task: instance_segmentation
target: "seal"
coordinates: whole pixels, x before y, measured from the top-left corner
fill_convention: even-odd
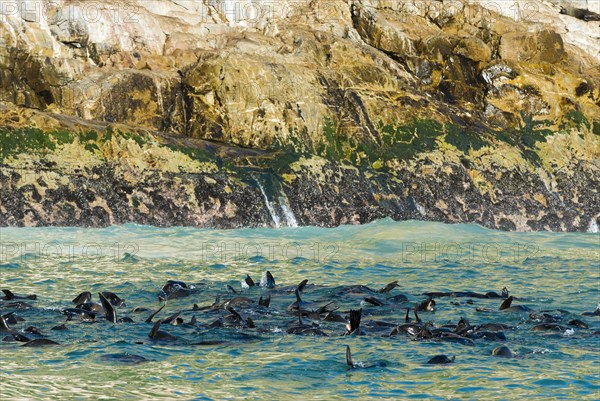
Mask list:
[[[149,361],[148,359],[142,356],[128,353],[122,353],[118,354],[110,354],[102,355],[99,359],[113,363],[119,363],[129,365],[135,365],[143,363]]]
[[[231,299],[226,301],[220,305],[222,308],[226,309],[230,307],[245,305],[255,303],[255,301],[247,297],[241,296],[236,296]]]
[[[19,342],[28,342],[32,340],[29,338],[19,333],[14,332],[9,335],[3,338],[3,341],[12,342],[14,341]]]
[[[447,364],[454,363],[455,361],[455,355],[450,358],[445,355],[441,354],[443,355],[437,355],[428,360],[427,364]]]
[[[509,358],[514,358],[515,354],[505,345],[501,345],[492,350],[492,356],[498,357]]]
[[[232,325],[237,328],[254,328],[256,327],[253,321],[250,317],[246,318],[242,317],[241,314],[236,311],[231,307],[226,308],[230,315],[226,316],[224,320],[229,324],[227,325]]]
[[[561,332],[566,330],[566,328],[556,323],[541,323],[534,326],[529,330],[534,331],[554,331]]]
[[[34,347],[49,346],[60,345],[60,344],[54,341],[47,339],[34,339],[23,344],[22,346],[27,347]]]
[[[597,305],[595,310],[593,311],[595,312],[585,312],[581,314],[584,316],[600,316],[600,301]]]
[[[148,335],[152,340],[159,341],[173,341],[177,340],[177,337],[172,335],[169,333],[160,330],[161,322],[161,320],[158,320],[154,325],[149,334]]]
[[[416,306],[416,310],[421,311],[427,311],[434,312],[436,308],[435,307],[436,304],[435,300],[431,297]]]
[[[17,295],[6,289],[1,290],[6,295],[1,299],[5,300],[24,299],[32,300],[36,300],[37,299],[37,295],[36,294],[26,295]]]
[[[298,307],[298,324],[294,324],[287,329],[287,334],[305,335],[309,335],[326,336],[326,333],[319,329],[317,324],[308,325],[303,322],[302,315],[302,309]]]
[[[500,311],[507,312],[525,312],[530,311],[530,308],[526,307],[527,306],[519,305],[511,306],[512,302],[513,302],[514,298],[513,296],[509,296],[505,301],[503,301],[499,308]]]
[[[194,292],[194,289],[188,286],[185,282],[173,280],[168,280],[166,284],[162,287],[161,292],[158,297],[159,300],[162,301],[173,299],[186,297],[190,295]]]
[[[589,325],[579,319],[573,319],[567,324],[570,326],[576,327],[584,329],[588,329],[589,327]]]
[[[470,291],[465,291],[443,292],[429,292],[422,294],[431,297],[454,297],[459,298],[463,297],[483,299],[503,298],[504,299],[509,296],[508,289],[504,287],[501,294],[499,294],[493,291],[487,292],[484,294],[479,293]]]
[[[600,21],[600,15],[594,12],[587,9],[584,9],[572,7],[561,7],[560,12],[561,14],[570,16],[586,22],[596,21]]]
[[[67,315],[67,320],[72,320],[72,318],[76,316],[78,317],[83,321],[94,322],[96,317],[96,312],[89,311],[89,310],[78,308],[67,308],[62,311],[62,313]]]

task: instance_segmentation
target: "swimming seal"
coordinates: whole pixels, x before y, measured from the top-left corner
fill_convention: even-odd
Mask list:
[[[172,335],[169,333],[160,330],[161,320],[158,320],[154,325],[149,334],[148,335],[152,340],[159,341],[173,341],[177,340],[177,337]]]
[[[319,329],[317,324],[308,325],[303,322],[302,315],[302,310],[300,307],[298,310],[298,324],[293,325],[288,328],[287,331],[288,334],[307,335],[311,335],[326,336],[326,333]]]
[[[455,356],[452,356],[452,358],[450,358],[445,355],[437,355],[433,357],[426,363],[429,364],[447,364],[454,363],[455,361]]]
[[[499,308],[500,311],[507,312],[513,312],[517,311],[524,312],[530,311],[530,308],[526,307],[527,306],[519,305],[511,306],[512,302],[515,298],[513,296],[509,296],[505,301],[503,301]]]
[[[47,339],[34,339],[23,344],[22,346],[25,347],[34,347],[47,346],[60,345],[60,344],[54,341]]]
[[[24,342],[28,342],[32,340],[29,338],[19,333],[14,332],[10,334],[10,335],[3,338],[3,341],[9,341]]]
[[[510,358],[514,358],[515,356],[511,350],[505,345],[501,345],[492,350],[492,355],[497,357]]]
[[[37,295],[33,294],[29,295],[17,295],[6,289],[1,290],[6,295],[1,299],[5,300],[22,299],[36,300],[37,299]]]
[[[586,323],[578,319],[572,319],[568,324],[568,325],[584,329],[588,329],[589,327],[590,326]]]
[[[166,284],[162,287],[161,292],[158,297],[159,300],[162,301],[173,299],[186,297],[190,295],[194,292],[194,289],[190,287],[185,283],[181,281],[172,280],[168,280]]]
[[[593,311],[595,312],[585,312],[581,315],[588,316],[600,316],[600,301],[597,305],[595,310]]]
[[[119,354],[109,354],[103,355],[99,358],[110,362],[115,362],[124,364],[129,365],[135,365],[143,363],[149,361],[149,360],[142,356],[126,353]]]
[[[416,306],[416,310],[421,311],[427,311],[434,312],[436,303],[431,297]]]

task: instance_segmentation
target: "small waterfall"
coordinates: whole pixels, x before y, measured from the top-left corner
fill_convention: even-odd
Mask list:
[[[298,223],[290,206],[289,201],[278,180],[270,174],[251,175],[252,176],[260,190],[273,223],[276,228],[285,227],[298,227]],[[268,193],[276,195],[269,198]]]
[[[589,225],[588,230],[589,233],[599,233],[600,231],[597,223],[595,219],[596,218],[592,218]]]
[[[282,192],[282,196],[279,197],[280,206],[282,210],[283,216],[286,222],[288,227],[298,227],[298,224],[296,219],[290,206],[289,207],[289,202],[287,197],[283,191]]]
[[[268,198],[265,191],[263,186],[259,180],[255,178],[255,180],[265,200],[265,203],[270,214],[272,220],[276,228],[279,228],[281,225],[279,217],[276,212],[271,201]]]

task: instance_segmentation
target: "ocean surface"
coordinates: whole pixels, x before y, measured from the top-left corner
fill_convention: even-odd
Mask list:
[[[13,311],[24,320],[10,326],[20,332],[35,325],[46,338],[58,342],[59,346],[23,347],[21,342],[0,341],[0,399],[262,399],[283,400],[306,399],[334,400],[339,399],[461,399],[486,400],[541,399],[600,400],[600,335],[600,317],[581,315],[594,310],[600,298],[600,235],[596,233],[510,233],[493,231],[477,226],[383,220],[366,225],[326,229],[310,227],[271,229],[216,230],[129,225],[98,229],[66,228],[1,228],[0,287],[18,294],[37,294],[37,300],[20,300],[32,306],[18,309],[1,300],[2,315]],[[502,299],[438,298],[435,312],[421,312],[421,318],[438,326],[467,317],[473,325],[488,322],[507,323],[506,341],[477,339],[474,346],[432,339],[415,341],[410,335],[388,336],[385,330],[370,330],[369,321],[404,323],[405,308],[427,299],[423,292],[440,291],[501,292],[504,286],[517,298],[514,303],[561,317],[565,331],[539,332],[529,330],[536,324],[526,312],[497,312]],[[392,307],[367,304],[360,295],[337,299],[339,315],[346,316],[349,309],[363,308],[362,326],[367,335],[344,337],[345,323],[320,322],[327,336],[291,335],[285,331],[298,319],[286,309],[296,298],[292,290],[302,279],[309,279],[301,298],[316,308],[327,303],[346,286],[362,284],[376,290],[397,279],[399,286],[386,295],[406,294],[410,302]],[[75,307],[71,300],[83,291],[91,291],[97,303],[99,291],[112,291],[126,300],[127,307],[117,308],[117,317],[130,316],[135,322],[111,324],[100,315],[96,322],[67,321],[65,331],[50,330],[67,320],[62,309]],[[195,293],[188,297],[168,300],[159,317],[165,318],[179,310],[186,323],[195,315],[197,325],[163,325],[160,329],[178,337],[172,342],[153,341],[147,336],[154,324],[143,322],[151,312],[132,313],[134,307],[160,308],[158,296],[167,280],[179,280],[195,287]],[[252,318],[256,328],[207,328],[209,323],[228,314],[223,310],[191,311],[193,304],[205,306],[233,297],[226,285],[257,302],[260,296],[272,295],[271,307],[260,311],[254,305],[235,307],[242,316]],[[258,286],[242,290],[241,283],[248,273],[257,284],[265,271],[271,271],[278,285],[273,290]],[[345,361],[345,345],[351,346],[354,362],[377,363],[376,367],[350,370]],[[492,357],[491,350],[505,343],[518,357],[510,359]],[[429,358],[440,353],[456,357],[455,364],[427,365]],[[589,329],[567,326],[567,321],[577,318],[588,324]],[[193,345],[202,341],[225,341],[214,345]]]

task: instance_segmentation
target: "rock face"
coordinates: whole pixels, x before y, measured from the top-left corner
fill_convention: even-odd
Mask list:
[[[600,214],[600,36],[597,3],[580,1],[521,1],[484,2],[411,0],[172,0],[81,2],[62,0],[19,0],[0,4],[0,139],[2,143],[0,225],[104,225],[128,222],[223,227],[262,226],[294,223],[326,226],[366,222],[383,217],[479,223],[489,227],[511,230],[584,231],[597,226]]]

